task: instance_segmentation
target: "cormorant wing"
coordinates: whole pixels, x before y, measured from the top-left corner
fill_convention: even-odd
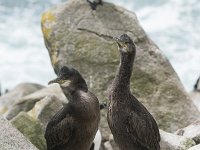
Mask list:
[[[158,150],[159,148],[160,136],[158,128],[156,123],[154,119],[151,115],[146,109],[145,107],[141,107],[141,109],[144,111],[138,110],[136,114],[135,110],[130,113],[127,119],[127,126],[128,124],[127,130],[130,134],[132,140],[140,145],[149,149],[151,149]],[[140,103],[139,105],[141,105]]]
[[[65,108],[63,108],[57,112],[49,122],[46,128],[45,137],[47,144],[47,148],[50,149],[54,149],[59,148],[59,147],[64,145],[67,144],[71,137],[74,129],[73,124],[74,121],[72,117],[68,116],[67,112],[66,114],[67,109]]]

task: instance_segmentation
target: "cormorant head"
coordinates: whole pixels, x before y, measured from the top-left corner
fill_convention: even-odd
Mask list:
[[[56,83],[60,84],[61,87],[66,88],[64,87],[69,87],[74,89],[81,88],[87,88],[86,82],[85,81],[79,72],[73,68],[72,68],[65,66],[61,68],[58,74],[58,77],[56,79],[49,81],[48,85],[49,84]]]
[[[132,40],[127,34],[124,34],[118,37],[114,37],[114,39],[116,42],[118,46],[118,48],[120,51],[121,52],[127,53],[130,52],[128,53],[135,52],[135,45]]]

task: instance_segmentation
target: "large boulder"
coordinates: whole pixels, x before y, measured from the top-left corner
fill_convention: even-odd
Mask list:
[[[3,150],[17,150],[15,149],[22,150],[38,150],[28,139],[24,137],[24,135],[15,128],[13,127],[11,123],[2,117],[0,117],[0,149]]]
[[[39,121],[31,117],[25,112],[20,112],[19,114],[10,121],[22,134],[30,140],[32,144],[33,144],[40,150],[45,150],[47,149],[46,145],[46,141],[44,137],[44,131]]]
[[[30,94],[35,92],[45,87],[43,86],[38,84],[32,83],[22,83],[20,84],[19,84],[7,93],[1,96],[0,99],[0,114],[2,114],[14,104],[12,103],[15,103],[21,99],[23,97]]]
[[[67,3],[61,5],[47,11],[42,16],[42,29],[46,46],[49,52],[52,64],[56,73],[64,65],[70,65],[79,70],[86,80],[90,89],[96,94],[101,101],[105,101],[107,97],[106,91],[108,86],[111,82],[115,75],[116,70],[119,63],[119,59],[117,47],[112,38],[114,36],[118,36],[124,33],[128,34],[135,42],[137,49],[136,59],[133,69],[133,73],[131,81],[131,88],[132,92],[148,109],[153,115],[157,121],[160,128],[167,131],[174,131],[189,124],[200,117],[197,110],[186,93],[177,75],[169,62],[159,49],[147,35],[139,23],[135,14],[121,7],[105,2],[102,6],[98,6],[96,11],[91,10],[91,9],[87,2],[82,0],[68,0]]]
[[[68,101],[64,94],[63,94],[62,90],[58,84],[53,84],[36,92],[21,98],[20,101],[19,101],[10,108],[5,114],[6,118],[9,120],[16,116],[19,112],[24,111],[26,112],[32,109],[35,105],[35,103],[39,101],[47,96],[54,96],[62,102],[65,103],[69,102]]]

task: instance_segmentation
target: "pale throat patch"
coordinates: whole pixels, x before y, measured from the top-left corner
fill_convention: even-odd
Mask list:
[[[66,87],[68,87],[70,85],[71,81],[69,80],[67,80],[61,84],[61,86]]]
[[[122,51],[127,52],[129,51],[128,48],[129,47],[124,47],[123,46]]]

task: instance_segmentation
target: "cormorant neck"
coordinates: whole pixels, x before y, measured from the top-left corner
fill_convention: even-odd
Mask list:
[[[65,95],[69,100],[71,95],[72,96],[76,91],[80,90],[86,92],[88,91],[88,88],[86,83],[84,79],[81,78],[81,79],[74,81],[73,81],[68,85],[70,86],[65,87],[61,87]]]
[[[119,88],[127,90],[127,88],[130,89],[130,80],[132,72],[133,63],[135,56],[135,51],[131,53],[127,53],[121,52],[120,55],[120,63],[118,68],[117,73],[114,80],[114,84],[116,85],[113,85],[117,88]]]

